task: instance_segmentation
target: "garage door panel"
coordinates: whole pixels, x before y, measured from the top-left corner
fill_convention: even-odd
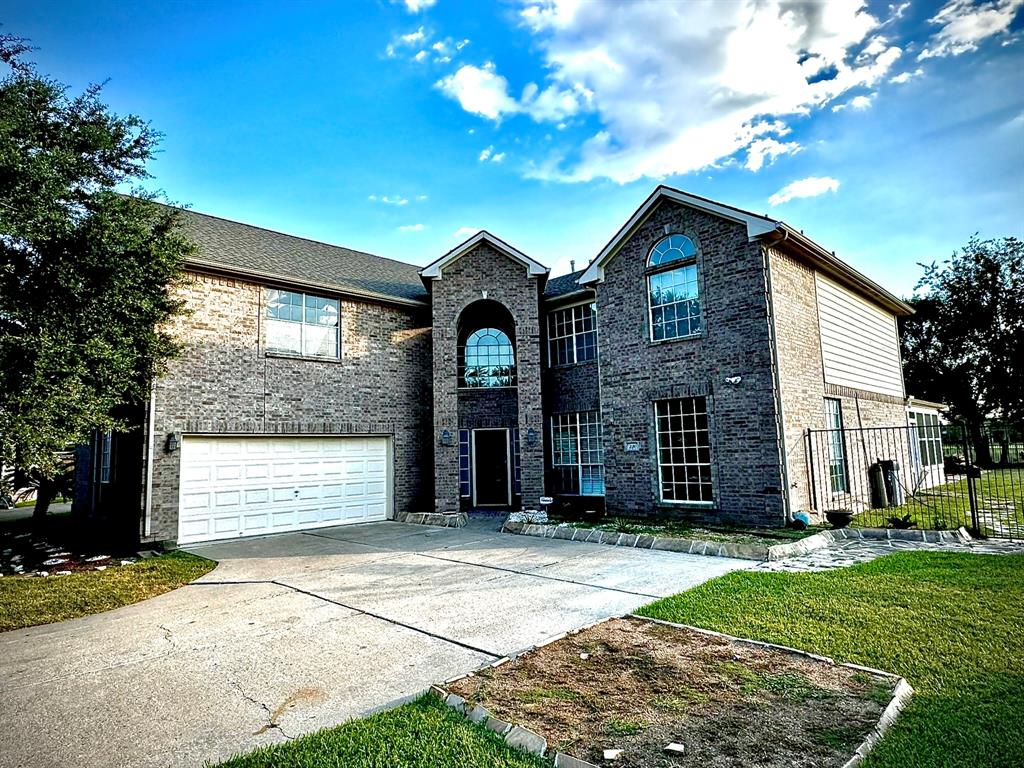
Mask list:
[[[360,438],[345,437],[327,438],[252,436],[227,438],[187,436],[183,439],[181,457],[181,496],[179,542],[183,543],[365,521],[386,519],[388,490],[387,479],[387,439],[382,437]]]

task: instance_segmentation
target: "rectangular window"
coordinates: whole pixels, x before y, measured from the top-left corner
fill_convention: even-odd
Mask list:
[[[584,362],[596,359],[597,351],[597,331],[596,308],[594,302],[553,311],[548,316],[548,336],[549,366],[566,365]]]
[[[711,457],[709,424],[705,397],[694,397],[659,401],[655,402],[655,408],[661,500],[668,502],[712,503]]]
[[[828,461],[830,484],[833,493],[849,493],[849,487],[845,446],[845,437],[842,414],[841,401],[835,398],[825,398],[826,428],[828,432],[829,455]]]
[[[340,301],[298,292],[269,289],[266,311],[266,350],[311,357],[339,358]]]
[[[458,430],[459,442],[459,478],[460,496],[467,499],[471,493],[470,439],[470,431],[465,429]]]
[[[656,341],[694,336],[701,332],[702,324],[697,265],[693,263],[665,271],[652,274],[648,277],[652,340]]]
[[[112,433],[110,430],[101,433],[99,440],[99,449],[100,459],[98,469],[100,483],[109,483],[111,479],[112,439]]]
[[[941,428],[938,415],[933,413],[911,412],[910,419],[915,428],[917,438],[920,461],[923,466],[934,466],[943,464]]]
[[[597,411],[557,414],[551,417],[552,451],[552,463],[557,475],[556,483],[558,493],[601,496],[605,493],[604,482],[602,432],[600,416]]]
[[[522,475],[521,470],[520,430],[514,427],[512,431],[513,449],[513,495],[521,495],[521,489],[522,485],[521,480]]]

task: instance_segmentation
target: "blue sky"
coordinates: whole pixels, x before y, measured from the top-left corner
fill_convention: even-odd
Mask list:
[[[907,294],[921,274],[917,262],[945,258],[975,231],[986,237],[1024,234],[1024,0],[870,3],[853,0],[829,2],[591,2],[414,0],[280,3],[8,1],[0,15],[4,32],[32,38],[38,67],[76,88],[107,79],[105,98],[116,111],[139,113],[165,134],[148,186],[201,211],[424,265],[477,229],[487,228],[560,273],[585,265],[659,182],[788,221],[894,291]]]

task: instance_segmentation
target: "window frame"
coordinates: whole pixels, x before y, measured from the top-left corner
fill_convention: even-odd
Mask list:
[[[551,469],[561,470],[574,469],[576,493],[559,491],[561,496],[602,497],[606,496],[603,436],[603,424],[600,410],[588,410],[552,414],[549,418],[551,445]],[[564,452],[559,446],[558,435],[568,430],[568,438],[572,441],[570,451],[575,461],[557,461]],[[585,469],[600,476],[600,492],[584,492],[584,481]],[[591,474],[587,482],[592,489],[595,475]],[[583,462],[585,454],[591,460]],[[588,431],[584,438],[584,425]],[[598,461],[592,461],[595,453]],[[583,448],[585,439],[588,447]]]
[[[686,397],[662,398],[652,402],[656,450],[655,459],[658,488],[658,499],[661,504],[699,508],[714,508],[716,495],[714,472],[714,457],[712,452],[710,399],[706,394]],[[707,467],[707,481],[699,480],[698,485],[708,485],[711,499],[665,499],[666,481],[662,470],[667,467]],[[682,446],[664,445],[664,437],[673,434],[673,429],[663,433],[660,427],[660,418],[670,418],[676,414],[669,413],[664,416],[659,414],[659,405],[686,401],[703,401],[703,410],[692,409],[689,413],[681,410],[678,415],[681,420],[684,415],[701,415],[705,417],[706,426],[702,429],[687,430],[684,428],[677,431],[684,436],[684,441]],[[684,451],[684,462],[664,464],[662,458],[664,449],[671,450],[675,449]],[[706,447],[707,453],[707,461],[685,462],[685,451],[690,450],[699,450]],[[689,445],[685,442],[685,435],[689,432],[698,433],[706,432],[706,445],[697,444]],[[673,478],[670,484],[675,485],[680,484]],[[683,482],[684,487],[690,484]]]
[[[98,482],[101,484],[110,484],[112,480],[112,470],[113,464],[112,460],[113,452],[112,430],[100,431],[98,438],[98,449],[99,459],[97,463],[97,470]]]
[[[596,300],[589,300],[552,309],[547,314],[547,356],[549,368],[561,368],[596,361],[598,354],[598,326]],[[572,359],[566,362],[557,362],[556,342],[565,339],[571,339]],[[560,335],[555,334],[556,321],[555,316],[566,312],[570,313],[569,325],[571,329],[568,334]],[[593,345],[584,345],[584,348],[593,348],[593,356],[581,360],[579,356],[579,339],[591,334],[593,334]],[[584,323],[586,319],[584,313],[589,308],[593,324],[593,329],[580,332],[576,330],[578,321]]]
[[[850,472],[845,440],[845,429],[841,397],[824,397],[824,408],[826,427],[828,434],[828,460],[827,464],[830,494],[850,494]],[[836,475],[837,464],[841,474]],[[837,488],[837,478],[842,479]],[[834,405],[834,414],[829,408]],[[838,452],[839,456],[834,455]]]
[[[458,389],[473,390],[513,389],[518,387],[518,373],[517,364],[518,352],[513,338],[505,329],[495,326],[481,326],[466,334],[464,342],[458,346],[456,363],[457,385]],[[511,354],[510,372],[508,377],[509,383],[505,384],[483,385],[474,385],[467,383],[466,374],[468,367],[466,361],[466,354],[470,346],[469,342],[475,336],[485,331],[493,331],[503,336],[508,343]],[[499,378],[489,374],[488,379]],[[494,366],[488,366],[493,370]],[[500,352],[498,357],[500,363]]]
[[[701,338],[706,331],[705,318],[704,293],[702,283],[702,272],[700,264],[701,252],[695,239],[689,235],[678,231],[664,234],[649,248],[645,264],[644,281],[646,293],[649,344],[657,344]],[[689,268],[694,268],[694,283],[696,290],[696,299],[698,303],[698,313],[695,317],[699,320],[699,330],[685,335],[656,338],[654,314],[656,308],[652,300],[652,279],[656,276]],[[686,255],[664,263],[652,264],[652,259],[658,246],[666,240],[677,236],[686,238],[692,246],[694,251],[692,255]],[[678,305],[684,302],[673,301],[669,303],[657,305],[657,308]]]
[[[909,410],[909,418],[917,444],[917,457],[922,468],[931,470],[938,466],[944,466],[944,456],[942,436],[941,431],[942,425],[939,414],[934,412],[917,410]]]
[[[325,294],[309,293],[305,291],[267,286],[263,306],[262,319],[264,324],[263,335],[263,346],[265,355],[324,361],[340,361],[342,357],[342,317],[343,303],[341,297]],[[306,352],[306,327],[323,328],[330,328],[330,325],[306,322],[306,311],[316,311],[321,308],[307,306],[308,299],[335,303],[337,308],[337,322],[335,326],[335,354],[315,354]],[[270,347],[268,331],[270,322],[291,323],[299,326],[299,351]],[[295,320],[270,316],[271,295],[275,292],[282,294],[294,294],[301,297],[301,320]]]

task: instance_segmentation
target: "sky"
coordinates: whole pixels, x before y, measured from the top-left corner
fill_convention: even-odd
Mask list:
[[[195,210],[418,264],[427,264],[479,229],[487,229],[560,274],[587,264],[659,183],[787,221],[899,295],[910,295],[926,263],[944,260],[971,237],[1024,236],[1024,0],[976,0],[869,2],[858,0],[654,1],[506,0],[490,3],[449,0],[361,0],[278,3],[3,0],[0,32],[31,38],[37,68],[77,90],[105,80],[103,99],[117,112],[147,118],[164,136],[144,186]]]

